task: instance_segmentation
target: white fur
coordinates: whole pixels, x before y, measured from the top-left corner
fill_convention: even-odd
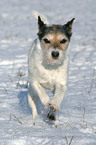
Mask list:
[[[37,20],[39,15],[45,23],[48,24],[49,24],[48,20],[40,13],[36,11],[33,11],[32,14],[34,17],[34,19],[35,17]]]
[[[38,113],[37,112],[37,105],[38,99],[40,99],[42,104],[46,107],[44,108],[48,108],[49,103],[50,104],[55,107],[58,111],[61,103],[66,92],[67,88],[68,67],[68,57],[69,49],[68,47],[65,53],[66,54],[62,54],[64,58],[63,60],[62,58],[62,64],[60,64],[59,65],[58,60],[54,60],[57,61],[53,64],[52,65],[50,60],[50,65],[49,63],[48,65],[46,60],[44,60],[44,48],[43,48],[41,43],[38,38],[33,42],[32,46],[29,51],[28,60],[29,65],[28,69],[29,77],[29,87],[28,98],[29,104],[32,109],[33,114],[33,118],[35,118],[36,117]],[[45,89],[46,88],[53,90],[54,90],[54,96],[55,97],[51,98],[46,94]]]

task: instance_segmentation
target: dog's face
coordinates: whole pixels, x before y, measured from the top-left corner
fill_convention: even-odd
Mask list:
[[[39,39],[41,43],[43,51],[43,61],[44,59],[45,63],[49,64],[56,65],[62,64],[65,57],[66,51],[68,47],[72,33],[71,31],[72,29],[72,25],[74,18],[66,24],[64,25],[54,25],[48,26],[45,24],[44,23],[38,15],[38,22],[39,30],[39,34],[38,32]]]

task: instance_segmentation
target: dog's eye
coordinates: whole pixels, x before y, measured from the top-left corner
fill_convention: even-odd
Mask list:
[[[45,38],[44,41],[46,43],[50,43],[50,41],[49,40]]]
[[[66,42],[68,40],[64,39],[63,39],[59,42],[62,44]]]

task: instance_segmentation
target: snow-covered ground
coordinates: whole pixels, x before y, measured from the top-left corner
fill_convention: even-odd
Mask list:
[[[96,0],[58,0],[0,0],[0,145],[69,145],[96,145],[96,71],[96,7]],[[73,27],[73,34],[70,45],[71,49],[70,56],[69,83],[68,87],[68,91],[62,103],[60,112],[57,115],[57,120],[53,127],[48,123],[44,120],[44,116],[40,116],[36,119],[32,121],[31,115],[31,111],[28,105],[27,96],[28,89],[27,87],[28,71],[27,56],[29,48],[32,42],[37,35],[38,29],[37,24],[37,20],[32,17],[32,11],[38,11],[46,16],[51,24],[64,24],[69,20],[74,17],[76,18]],[[17,120],[18,118],[22,123],[22,124]],[[13,116],[15,115],[17,119]]]

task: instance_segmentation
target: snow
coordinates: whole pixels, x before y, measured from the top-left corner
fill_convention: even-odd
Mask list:
[[[96,72],[95,74],[96,66],[96,26],[96,15],[95,17],[96,9],[96,0],[65,0],[67,1],[61,0],[60,1],[54,0],[41,0],[43,1],[37,0],[2,0],[0,3],[0,145],[53,145],[66,145],[70,143],[74,145],[96,145]],[[57,113],[57,120],[53,126],[53,128],[44,115],[37,116],[39,117],[32,121],[31,112],[28,103],[27,96],[28,90],[27,86],[28,74],[28,69],[27,58],[29,47],[31,46],[32,42],[37,36],[38,28],[37,24],[37,20],[32,17],[32,11],[37,11],[41,13],[46,16],[51,24],[63,24],[70,20],[74,17],[76,18],[73,25],[73,34],[70,45],[71,48],[70,55],[69,82],[68,89],[66,96],[63,101],[61,107],[60,112]],[[21,124],[17,119],[18,119],[23,123]],[[14,114],[16,117],[15,119]]]

